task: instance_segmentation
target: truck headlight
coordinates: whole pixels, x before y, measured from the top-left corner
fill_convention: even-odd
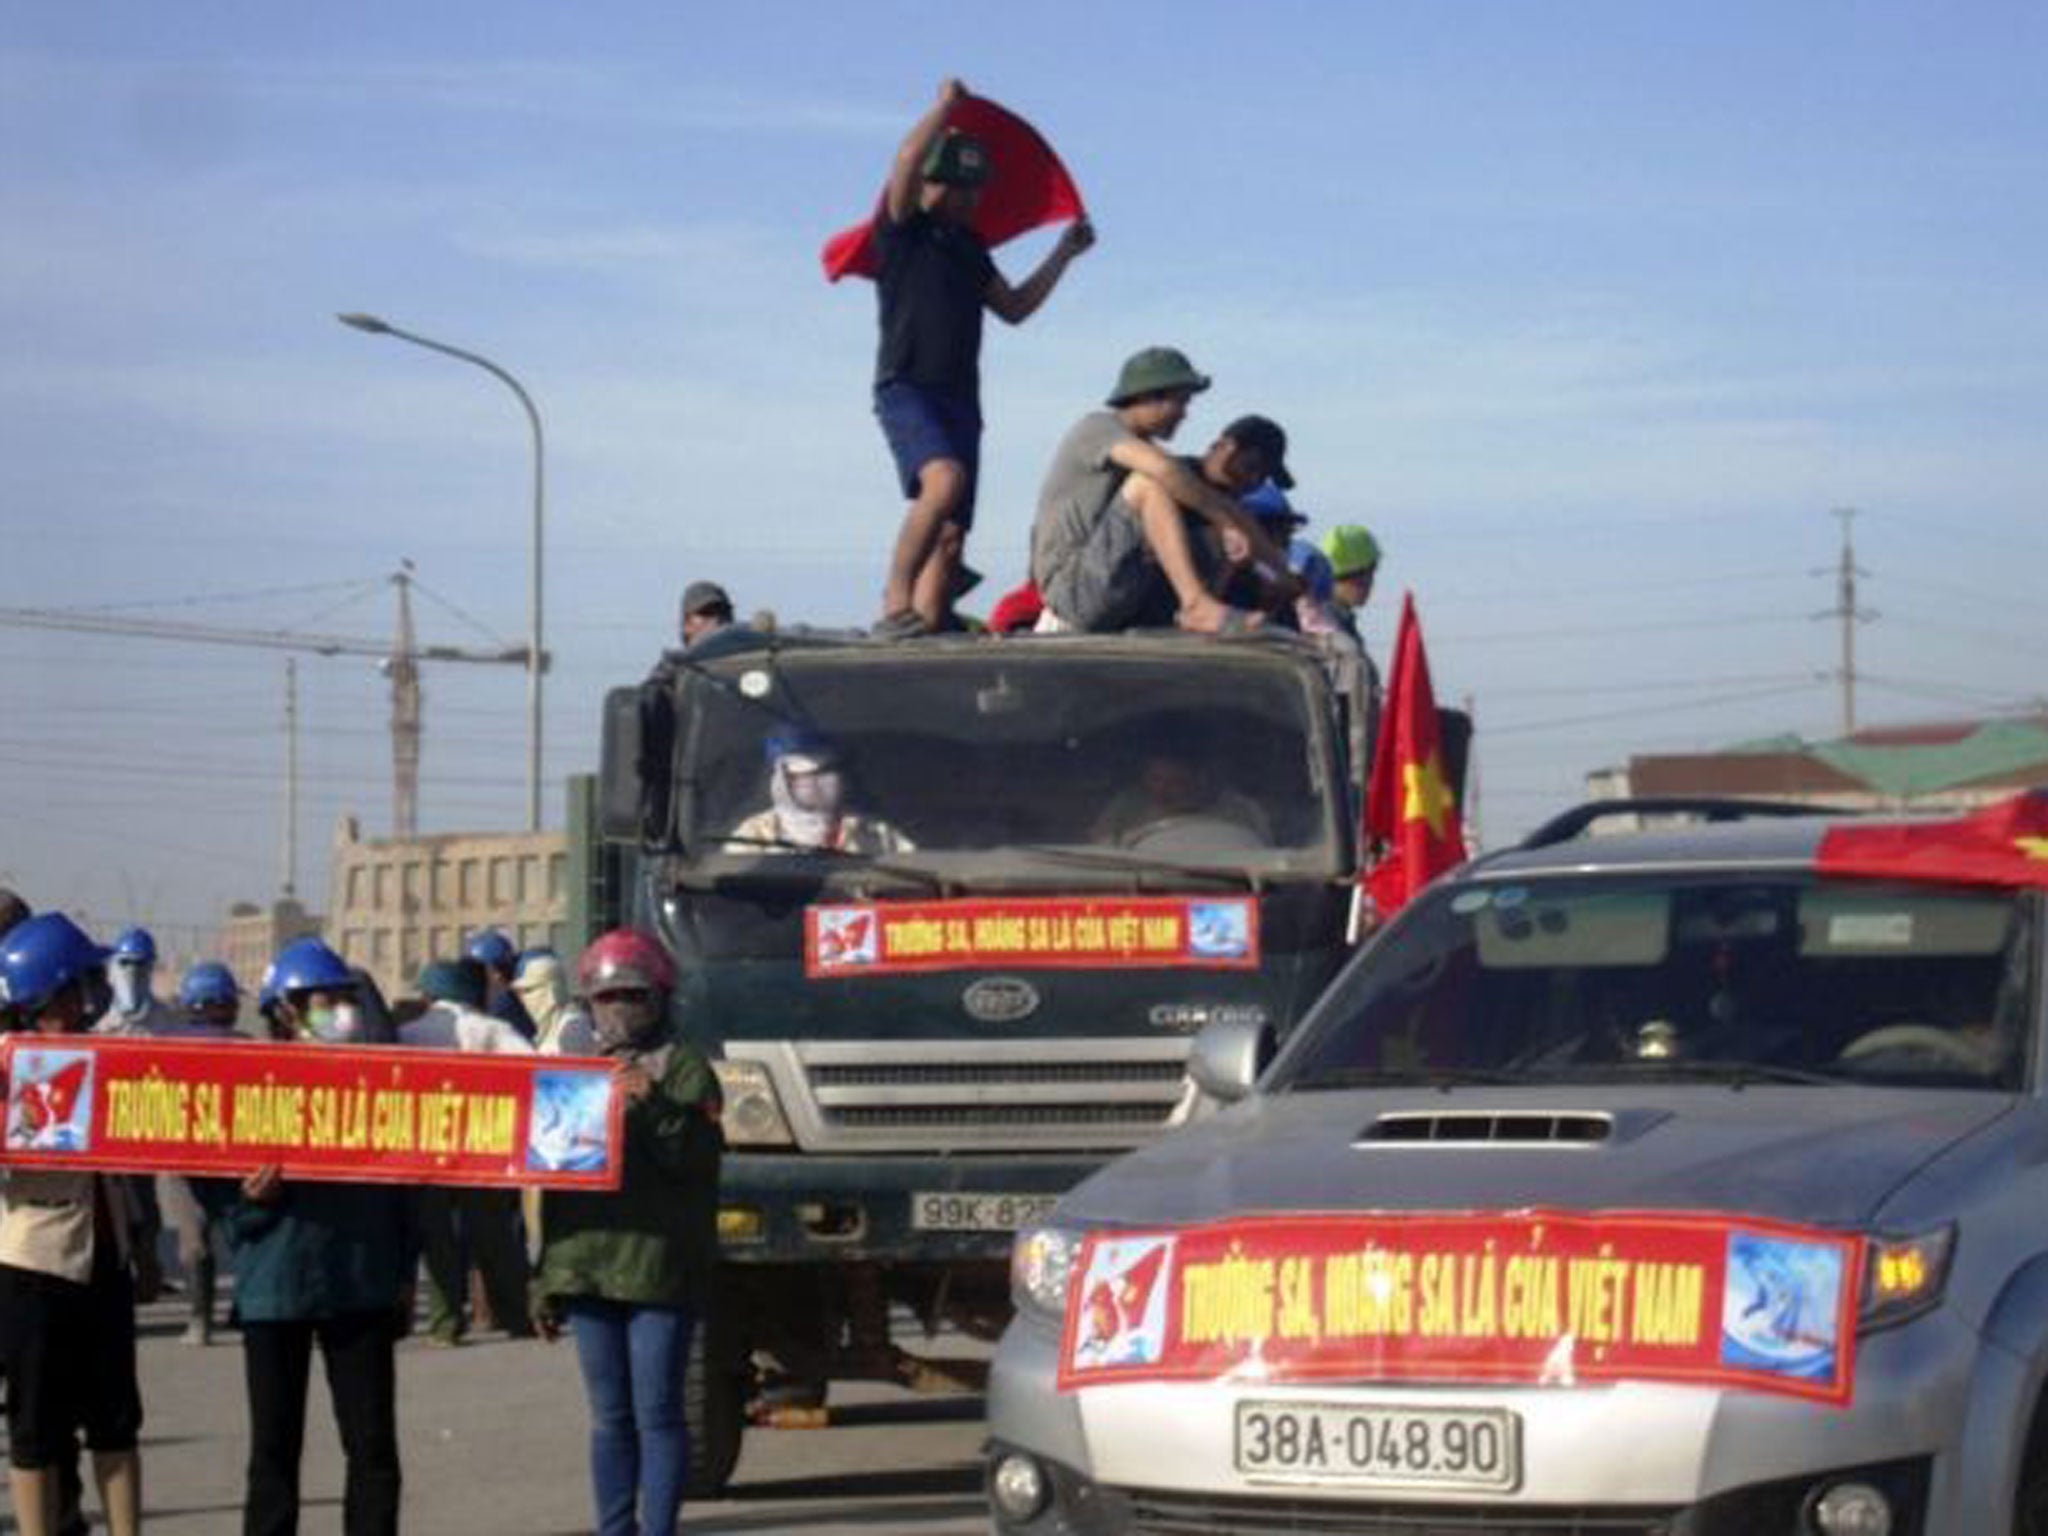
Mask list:
[[[723,1096],[722,1126],[727,1144],[734,1146],[789,1146],[795,1142],[767,1067],[759,1062],[718,1060],[711,1063]]]
[[[1859,1331],[1868,1332],[1901,1323],[1939,1304],[1955,1246],[1956,1228],[1953,1222],[1908,1237],[1872,1234],[1867,1240],[1865,1272],[1859,1315]]]
[[[1019,1306],[1054,1317],[1064,1316],[1073,1267],[1082,1247],[1083,1233],[1049,1224],[1024,1227],[1013,1244],[1011,1268],[1012,1293]]]

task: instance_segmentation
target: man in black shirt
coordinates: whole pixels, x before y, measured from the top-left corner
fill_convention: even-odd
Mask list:
[[[893,550],[877,632],[901,637],[946,626],[954,597],[965,588],[963,550],[973,514],[981,429],[978,363],[984,307],[1011,324],[1021,323],[1043,304],[1073,258],[1093,244],[1093,229],[1085,218],[1067,226],[1047,259],[1019,286],[1009,284],[970,223],[991,168],[983,144],[945,126],[949,110],[967,94],[959,81],[949,79],[898,149],[874,237],[881,265],[878,284],[880,331],[874,405],[910,503]]]

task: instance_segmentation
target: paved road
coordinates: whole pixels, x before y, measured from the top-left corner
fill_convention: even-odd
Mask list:
[[[589,1531],[584,1405],[570,1346],[512,1342],[488,1335],[454,1350],[429,1348],[415,1339],[399,1347],[399,1393],[407,1536],[562,1536]],[[975,1536],[986,1533],[976,1457],[983,1430],[977,1396],[919,1397],[887,1387],[834,1386],[829,1428],[751,1432],[729,1498],[686,1508],[680,1530],[700,1533]],[[240,1354],[231,1333],[206,1350],[180,1344],[175,1302],[144,1309],[140,1367],[147,1420],[143,1445],[147,1524],[152,1536],[221,1536],[238,1532],[245,1433]],[[316,1366],[304,1481],[306,1536],[340,1531],[341,1466],[323,1380]]]

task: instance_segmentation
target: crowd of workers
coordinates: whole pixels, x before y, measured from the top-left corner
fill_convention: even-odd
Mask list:
[[[257,1036],[237,1033],[243,998],[232,972],[216,961],[190,967],[170,1004],[155,996],[155,943],[139,928],[103,948],[62,912],[33,913],[16,894],[0,890],[0,1027],[41,1035],[116,1034],[185,1039],[609,1057],[624,1113],[622,1178],[614,1190],[523,1192],[300,1180],[267,1165],[237,1180],[12,1169],[0,1215],[0,1362],[6,1376],[10,1498],[21,1536],[67,1536],[82,1530],[77,1442],[88,1450],[105,1522],[114,1536],[140,1531],[143,1513],[135,1307],[159,1291],[158,1233],[171,1226],[191,1312],[185,1340],[206,1345],[215,1334],[215,1245],[225,1247],[233,1273],[230,1325],[240,1334],[250,1434],[242,1525],[247,1536],[286,1536],[298,1528],[300,1468],[312,1355],[321,1354],[346,1466],[342,1528],[351,1536],[396,1532],[401,1490],[394,1349],[413,1326],[416,1282],[424,1259],[429,1340],[452,1344],[462,1338],[472,1262],[495,1326],[514,1337],[571,1335],[591,1415],[590,1471],[597,1530],[605,1536],[673,1530],[689,1460],[681,1397],[692,1326],[715,1256],[720,1097],[707,1061],[673,1029],[673,962],[650,936],[622,928],[592,941],[569,972],[548,950],[518,951],[496,931],[473,936],[463,956],[426,964],[411,995],[388,1002],[374,980],[313,937],[287,943],[267,970],[256,1000]]]

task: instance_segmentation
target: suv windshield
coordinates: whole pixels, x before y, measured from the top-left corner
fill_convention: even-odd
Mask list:
[[[1299,1043],[1277,1067],[1272,1087],[1285,1091],[1419,1080],[1596,1082],[1662,1078],[1805,1082],[1854,1081],[2014,1089],[2025,1081],[2033,1023],[2030,901],[2008,894],[1782,876],[1763,879],[1672,874],[1453,884],[1433,891],[1337,982]]]
[[[923,853],[1025,847],[1083,850],[1111,866],[1145,859],[1283,866],[1301,850],[1336,849],[1343,801],[1318,755],[1330,749],[1311,727],[1311,696],[1297,668],[1253,655],[1118,656],[1026,641],[924,654],[817,648],[721,659],[694,679],[682,770],[691,851],[759,855],[813,848],[897,861]]]

